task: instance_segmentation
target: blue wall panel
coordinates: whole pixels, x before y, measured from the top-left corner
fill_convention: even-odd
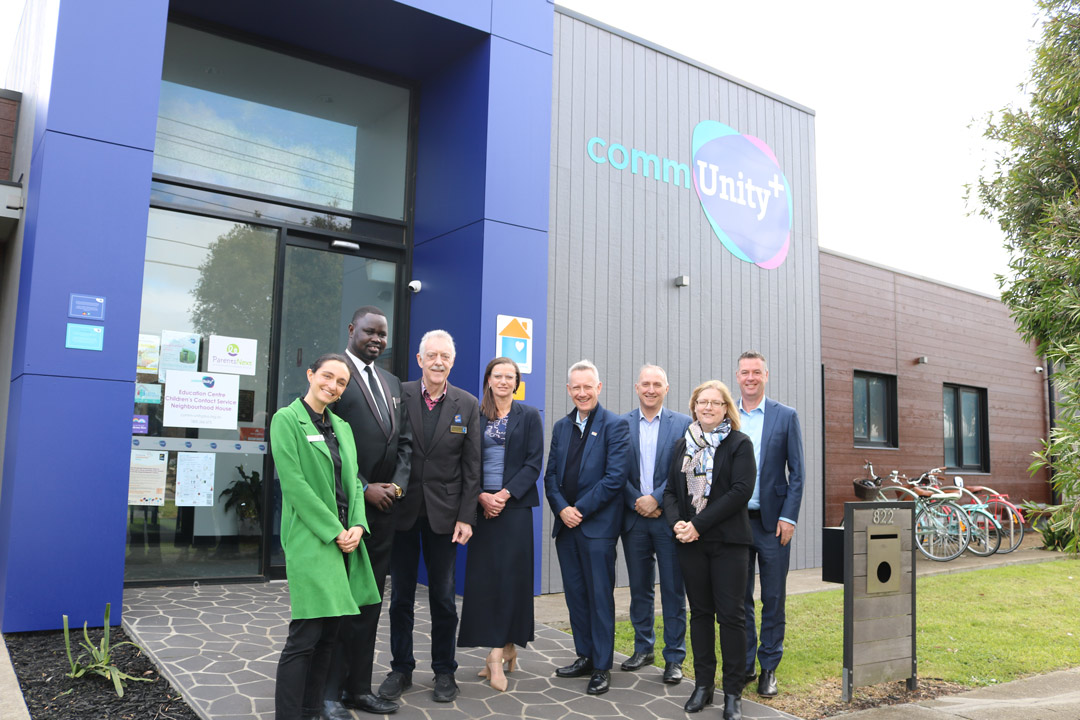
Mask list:
[[[554,6],[551,0],[532,0],[525,2],[518,0],[492,0],[492,11],[491,34],[515,42],[551,55],[553,50],[553,28]]]
[[[487,359],[480,356],[480,314],[482,291],[481,279],[484,262],[484,224],[477,222],[414,248],[412,277],[423,282],[422,292],[412,297],[409,346],[410,362],[409,379],[419,379],[420,371],[415,359],[419,341],[425,332],[438,328],[448,331],[454,337],[457,355],[450,377],[451,383],[476,395],[483,366]]]
[[[551,56],[499,38],[491,38],[491,74],[489,87],[487,174],[485,213],[486,218],[546,231],[549,220],[549,189],[551,92],[539,92],[538,88],[551,88],[552,78]]]
[[[485,42],[439,73],[425,80],[420,89],[415,208],[414,241],[417,245],[481,219],[484,213],[485,159],[487,154],[488,68],[490,60],[489,45]]]
[[[145,110],[148,104],[157,107],[168,0],[98,0],[94,2],[62,2],[57,32],[47,129],[153,151],[156,123],[146,123]]]
[[[457,0],[448,3],[444,0],[396,0],[401,4],[411,6],[437,16],[487,32],[491,33],[492,0]]]
[[[134,381],[134,357],[138,329],[152,154],[146,151],[49,132],[35,154],[28,200],[28,222],[25,233],[12,376],[28,373]],[[106,297],[105,323],[105,335],[103,352],[65,349],[66,323],[78,321],[68,318],[69,294],[99,294]]]
[[[113,603],[113,621],[119,624],[123,582],[128,474],[130,459],[130,422],[133,392],[131,383],[26,375],[13,383],[4,470],[4,490],[0,506],[0,606],[3,633],[60,628],[62,614],[69,614],[72,625],[100,625],[106,602]]]

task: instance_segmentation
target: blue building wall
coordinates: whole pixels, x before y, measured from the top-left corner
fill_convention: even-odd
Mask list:
[[[75,624],[100,621],[107,601],[119,608],[122,592],[130,420],[134,375],[132,359],[138,330],[147,209],[167,4],[164,0],[136,3],[107,0],[93,4],[65,2],[58,7],[55,35],[39,41],[56,46],[37,92],[15,328],[0,523],[0,629],[6,632],[59,627],[65,612]],[[104,349],[100,352],[64,348],[70,292],[106,297]]]
[[[495,354],[496,314],[522,315],[535,319],[534,373],[526,378],[526,402],[543,409],[553,4],[548,0],[460,0],[451,4],[429,0],[377,1],[346,6],[315,0],[305,7],[305,22],[319,14],[320,37],[296,37],[295,4],[274,1],[254,4],[167,0],[77,2],[37,0],[58,18],[33,43],[48,54],[28,106],[35,109],[35,129],[29,170],[0,507],[0,630],[7,632],[56,628],[67,613],[73,623],[100,622],[106,601],[119,608],[122,597],[132,401],[153,149],[166,22],[170,11],[192,15],[248,32],[370,64],[417,82],[420,106],[412,277],[425,283],[410,308],[411,355],[423,331],[441,326],[455,335],[459,355],[450,381],[470,389],[478,387],[485,362]],[[100,352],[64,348],[69,293],[93,294],[106,297],[104,349]],[[342,26],[375,36],[414,33],[415,52],[402,51],[402,44],[357,43]],[[537,566],[542,548],[538,509],[535,523]]]

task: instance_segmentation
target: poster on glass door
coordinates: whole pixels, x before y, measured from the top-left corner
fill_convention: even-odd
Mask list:
[[[236,430],[238,425],[239,393],[239,375],[215,374],[170,370],[165,388],[163,414],[163,426],[168,427],[201,428]]]

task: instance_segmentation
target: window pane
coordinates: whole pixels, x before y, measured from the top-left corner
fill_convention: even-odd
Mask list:
[[[259,574],[264,519],[262,482],[266,449],[268,375],[277,231],[265,227],[152,209],[148,221],[132,436],[132,459],[129,489],[127,580],[199,579],[252,576]],[[193,392],[186,383],[206,384],[210,379],[218,397],[234,404],[229,412],[193,406],[205,392],[198,386]]]
[[[356,212],[398,219],[403,219],[410,94],[407,89],[171,23],[168,27],[155,143],[154,172],[182,178]]]
[[[886,422],[887,410],[886,383],[880,378],[868,378],[869,400],[869,439],[873,442],[885,442],[887,438]]]
[[[944,442],[944,462],[947,467],[957,467],[955,428],[956,417],[955,410],[955,389],[946,387],[943,391]]]
[[[853,390],[853,408],[854,438],[857,440],[868,440],[869,436],[867,410],[867,390],[865,378],[856,376],[854,379]]]
[[[965,467],[977,467],[982,465],[981,448],[981,439],[982,435],[981,426],[980,399],[978,392],[966,390],[960,390],[962,417],[961,421],[962,437],[962,449],[963,463]]]

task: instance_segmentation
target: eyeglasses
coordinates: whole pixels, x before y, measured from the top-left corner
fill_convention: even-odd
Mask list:
[[[702,400],[698,399],[695,404],[700,407],[722,407],[726,406],[726,402],[722,400]]]

